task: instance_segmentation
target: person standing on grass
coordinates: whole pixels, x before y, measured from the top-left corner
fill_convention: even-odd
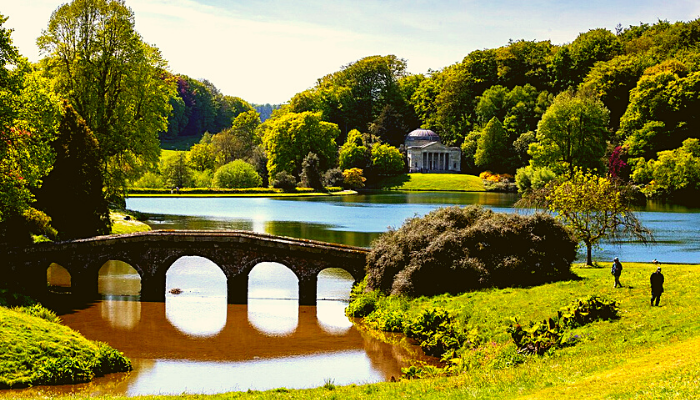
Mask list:
[[[611,273],[614,277],[615,279],[614,288],[621,287],[623,287],[622,286],[619,280],[623,268],[621,263],[620,262],[618,257],[614,257],[613,264],[611,269]]]
[[[651,306],[659,306],[660,297],[664,290],[663,288],[664,278],[663,274],[661,272],[661,267],[658,267],[656,272],[652,273],[650,279],[652,297],[651,298]]]

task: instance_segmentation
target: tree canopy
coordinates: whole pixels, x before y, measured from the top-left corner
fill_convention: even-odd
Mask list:
[[[61,6],[53,12],[47,27],[36,42],[47,57],[43,62],[45,74],[53,79],[58,94],[67,99],[95,135],[99,143],[99,154],[108,195],[117,198],[122,196],[126,181],[132,171],[138,171],[141,165],[153,165],[158,161],[159,151],[158,132],[167,130],[167,119],[172,109],[169,100],[175,89],[174,82],[166,78],[165,70],[167,65],[157,48],[145,43],[135,29],[135,19],[132,10],[119,0],[75,0]]]
[[[265,122],[261,128],[263,133],[263,142],[268,155],[267,168],[270,176],[274,176],[281,171],[285,171],[298,177],[301,173],[303,160],[311,151],[318,156],[321,170],[325,171],[336,162],[337,150],[336,139],[341,132],[336,124],[323,121],[320,113],[304,112],[302,113],[288,113],[279,118],[274,118]]]

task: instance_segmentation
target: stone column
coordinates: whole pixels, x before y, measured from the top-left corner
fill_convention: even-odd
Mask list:
[[[246,274],[241,274],[234,276],[227,279],[227,294],[228,292],[227,301],[230,304],[247,304],[249,276]]]
[[[98,286],[98,272],[93,272],[88,269],[71,268],[71,292],[73,295],[83,299],[93,299],[99,297]]]
[[[158,274],[150,276],[146,275],[141,277],[141,300],[151,302],[165,302],[166,282],[165,274]]]
[[[317,291],[317,282],[318,280],[317,275],[309,275],[311,276],[306,276],[299,279],[299,305],[316,305]]]

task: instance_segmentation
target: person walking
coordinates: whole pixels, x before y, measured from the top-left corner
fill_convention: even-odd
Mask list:
[[[656,272],[652,273],[650,278],[651,290],[651,306],[659,306],[660,297],[664,290],[663,288],[664,278],[663,274],[661,272],[661,267],[658,267]]]
[[[618,257],[614,257],[613,264],[611,269],[611,273],[614,277],[615,279],[614,288],[621,287],[623,287],[622,286],[619,280],[623,268],[621,263],[620,262]]]

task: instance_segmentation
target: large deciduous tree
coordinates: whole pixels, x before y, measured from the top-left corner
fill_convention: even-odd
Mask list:
[[[50,169],[54,158],[49,142],[55,137],[56,127],[60,112],[57,98],[47,88],[47,82],[31,72],[28,64],[13,45],[11,37],[11,30],[2,26],[7,19],[0,13],[0,241],[17,239],[20,235],[13,229],[19,225],[25,227],[26,216],[39,214],[30,207],[34,199],[31,190],[40,186],[42,177],[46,175]]]
[[[84,120],[99,141],[100,157],[108,196],[118,198],[122,196],[126,180],[139,166],[153,165],[158,161],[159,149],[158,132],[167,130],[167,119],[172,107],[169,100],[174,91],[174,82],[168,80],[165,71],[166,63],[156,48],[145,43],[135,29],[134,15],[131,9],[126,7],[123,0],[76,0],[61,6],[53,12],[47,28],[36,42],[47,57],[44,61],[46,73],[53,78],[59,94],[66,98]]]
[[[321,113],[304,112],[302,113],[288,113],[280,117],[269,120],[262,126],[263,140],[267,153],[268,159],[267,164],[269,175],[274,178],[278,172],[285,171],[299,177],[301,172],[303,159],[309,152],[313,152],[318,156],[321,170],[325,170],[335,163],[337,152],[336,139],[340,133],[338,126],[332,123],[321,121]]]
[[[545,192],[541,198],[547,208],[551,212],[569,228],[575,238],[586,245],[586,263],[592,266],[592,248],[604,239],[618,240],[622,238],[630,237],[641,241],[645,243],[653,239],[651,232],[642,225],[632,210],[630,201],[626,194],[628,190],[622,185],[607,178],[584,172],[577,168],[571,176],[550,182],[545,188]]]
[[[571,89],[556,96],[553,103],[543,115],[538,125],[537,142],[530,144],[528,152],[532,157],[531,161],[535,167],[548,167],[558,173],[566,172],[572,174],[575,167],[602,170],[602,158],[605,152],[608,133],[609,112],[602,103],[593,94],[582,92],[575,93]]]

